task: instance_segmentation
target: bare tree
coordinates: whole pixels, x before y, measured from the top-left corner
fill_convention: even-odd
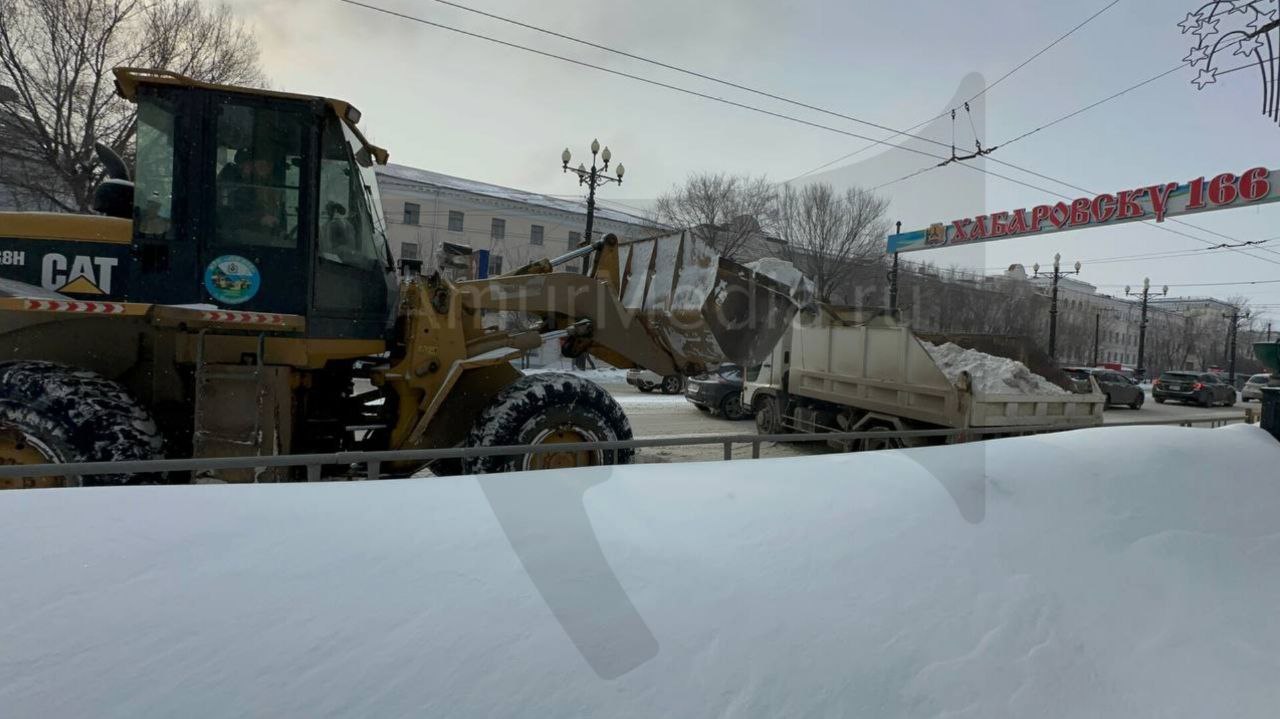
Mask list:
[[[693,229],[706,242],[726,257],[738,258],[753,239],[759,237],[770,216],[776,195],[775,187],[763,176],[757,177],[704,172],[691,174],[682,185],[675,186],[657,199],[655,209],[658,221],[680,228]]]
[[[840,194],[827,183],[816,183],[797,188],[786,186],[779,196],[775,222],[776,234],[785,242],[788,259],[814,282],[816,297],[828,303],[853,272],[858,262],[883,252],[883,242],[888,229],[886,215],[888,202],[864,189],[851,188]]]
[[[64,211],[87,211],[101,173],[93,148],[99,141],[126,157],[136,121],[135,107],[116,95],[111,70],[121,65],[171,70],[210,82],[256,85],[263,83],[257,42],[251,31],[224,5],[210,6],[195,0],[0,0],[0,82],[14,91],[0,109],[0,182],[16,190],[13,195]]]

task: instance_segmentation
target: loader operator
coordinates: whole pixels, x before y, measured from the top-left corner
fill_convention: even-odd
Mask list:
[[[294,238],[284,235],[284,199],[282,191],[275,185],[273,168],[268,160],[254,157],[251,150],[243,148],[236,152],[234,160],[223,167],[216,178],[224,200],[220,209],[218,227],[221,241],[231,244],[249,244],[280,247],[288,247],[294,243]]]

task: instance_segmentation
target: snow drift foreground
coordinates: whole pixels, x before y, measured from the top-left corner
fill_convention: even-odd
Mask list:
[[[7,718],[227,716],[314,717],[801,717],[1273,717],[1280,702],[1280,478],[1280,444],[1254,427],[1222,429],[1104,428],[943,448],[750,462],[589,469],[555,473],[372,483],[35,490],[0,493],[0,714]]]

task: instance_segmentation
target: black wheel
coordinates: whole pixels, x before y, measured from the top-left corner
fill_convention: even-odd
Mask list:
[[[1144,405],[1145,396],[1143,393],[1139,393],[1133,401],[1128,405],[1131,409],[1136,410],[1140,409]]]
[[[1215,403],[1214,402],[1211,394],[1205,394],[1203,398],[1199,399],[1199,403],[1202,407],[1209,408],[1213,407]]]
[[[683,388],[683,378],[678,375],[671,375],[663,378],[661,386],[662,393],[671,395],[680,393]]]
[[[1234,393],[1228,398],[1225,404],[1226,407],[1233,407],[1236,403],[1236,397]]]
[[[1166,399],[1161,397],[1156,397],[1154,398],[1157,404],[1164,404],[1166,401]]]
[[[1105,393],[1104,398],[1104,409],[1111,406],[1114,402],[1110,393]]]
[[[0,363],[0,464],[32,464],[155,459],[162,455],[162,437],[150,413],[135,400],[123,386],[96,373],[42,361],[11,361]],[[78,478],[47,477],[0,481],[0,488],[65,486],[70,485],[99,486],[158,481],[158,477],[126,474],[86,475]]]
[[[743,405],[742,401],[741,392],[727,394],[721,403],[720,410],[722,414],[726,419],[735,421],[745,419],[748,415]]]
[[[765,435],[778,434],[782,432],[782,423],[777,400],[771,396],[766,395],[759,398],[755,403],[755,419],[758,433]]]
[[[862,439],[858,444],[858,451],[875,451],[887,449],[898,449],[903,446],[901,440],[898,438],[886,436],[873,436]],[[887,426],[876,426],[868,427],[866,431],[874,433],[887,435],[895,429]]]
[[[654,391],[655,387],[652,383],[647,382],[643,380],[638,380],[636,385],[639,390],[644,393],[650,393]]]
[[[467,437],[466,446],[473,447],[556,444],[624,440],[632,439],[630,424],[621,407],[602,387],[578,376],[566,373],[541,373],[523,377],[502,390],[481,414]],[[469,458],[464,462],[467,472],[473,474],[611,464],[630,464],[634,456],[634,449],[570,451],[521,456],[497,456]]]

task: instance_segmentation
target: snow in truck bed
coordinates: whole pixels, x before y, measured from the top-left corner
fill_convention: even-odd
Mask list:
[[[5,718],[228,716],[313,717],[1122,717],[1273,717],[1280,702],[1280,444],[1255,427],[1218,429],[1103,428],[950,447],[765,461],[588,469],[519,475],[364,483],[17,491],[0,495],[0,712]]]

